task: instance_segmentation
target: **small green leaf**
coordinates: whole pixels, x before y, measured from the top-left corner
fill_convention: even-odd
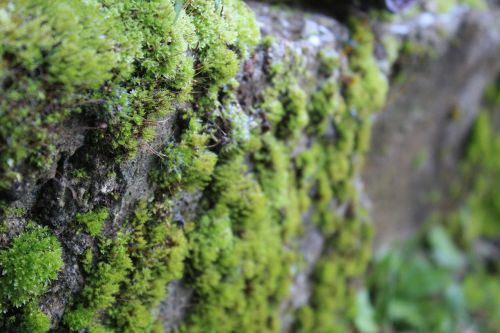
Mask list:
[[[377,325],[375,321],[375,317],[374,310],[370,302],[368,293],[366,289],[358,290],[356,301],[356,305],[357,311],[355,319],[355,324],[358,330],[363,333],[375,333],[379,331]]]

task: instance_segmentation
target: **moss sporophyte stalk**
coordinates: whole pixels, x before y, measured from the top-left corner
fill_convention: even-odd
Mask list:
[[[240,0],[152,1],[122,0],[62,1],[23,0],[14,2],[0,0],[0,79],[3,97],[0,102],[0,127],[0,187],[9,193],[31,173],[41,175],[56,164],[58,173],[65,172],[64,161],[56,154],[68,121],[84,122],[86,128],[98,128],[84,139],[97,150],[77,156],[85,161],[98,157],[107,180],[121,179],[119,166],[131,161],[159,137],[155,125],[170,117],[175,120],[172,132],[160,145],[148,173],[151,192],[135,198],[124,216],[115,214],[125,193],[108,193],[100,187],[64,195],[78,199],[67,206],[73,212],[64,232],[77,233],[71,240],[83,245],[74,253],[63,253],[69,238],[55,231],[62,223],[51,215],[43,221],[26,222],[24,215],[16,217],[25,228],[0,249],[0,310],[5,314],[2,329],[20,327],[27,332],[47,332],[49,328],[72,332],[160,332],[159,305],[167,297],[166,286],[179,279],[190,290],[189,309],[183,321],[174,328],[179,332],[275,332],[281,330],[281,306],[290,291],[297,265],[303,262],[296,240],[304,234],[305,223],[321,231],[326,243],[311,276],[313,283],[310,301],[296,309],[292,330],[299,332],[339,332],[349,330],[355,310],[356,288],[351,282],[362,274],[369,257],[371,228],[360,204],[354,181],[368,145],[372,114],[383,106],[388,85],[374,58],[374,38],[368,21],[352,20],[349,24],[353,47],[349,57],[316,53],[320,74],[304,85],[305,62],[302,54],[288,47],[282,57],[264,65],[269,81],[252,106],[243,108],[239,101],[237,75],[254,52],[269,52],[278,45],[270,38],[261,38],[253,12]],[[48,317],[42,301],[65,265],[73,265],[81,278],[72,288],[61,319]],[[94,170],[83,162],[64,176],[68,184],[89,184]],[[200,198],[180,228],[176,221],[177,203],[185,194]]]

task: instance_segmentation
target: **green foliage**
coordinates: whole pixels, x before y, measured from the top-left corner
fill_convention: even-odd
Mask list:
[[[22,323],[20,327],[20,332],[31,333],[44,333],[49,331],[50,327],[50,321],[46,314],[34,306],[28,306],[25,312]]]
[[[106,19],[94,2],[68,1],[55,1],[24,0],[15,2],[0,1],[0,81],[1,85],[0,116],[0,187],[8,187],[12,180],[21,180],[20,168],[24,162],[32,167],[41,168],[51,164],[55,148],[52,144],[56,136],[51,127],[70,113],[77,112],[89,97],[87,90],[97,88],[113,77],[112,72],[122,67],[119,55],[113,50],[118,42],[115,38],[112,20]]]
[[[477,324],[481,332],[492,333],[496,332],[500,326],[500,319],[496,313],[500,306],[500,283],[498,279],[498,275],[490,274],[482,272],[484,273],[471,274],[467,275],[463,284],[464,291],[466,302],[466,306],[473,319]]]
[[[500,197],[500,161],[497,157],[500,152],[500,135],[496,134],[491,124],[492,120],[489,112],[483,111],[479,116],[471,134],[471,142],[467,150],[467,159],[463,166],[464,170],[473,180],[474,190],[469,198],[469,203],[471,218],[475,223],[474,229],[483,236],[492,237],[500,233],[500,225],[497,220],[500,215],[500,202],[496,199]],[[494,105],[494,112],[500,111],[500,103],[496,102],[499,104]]]
[[[446,214],[424,228],[422,233],[404,246],[399,246],[391,248],[376,259],[368,280],[371,296],[371,304],[364,306],[375,312],[375,318],[380,330],[410,330],[424,332],[459,332],[464,327],[469,327],[473,330],[483,332],[496,332],[500,324],[495,311],[499,306],[500,284],[498,278],[498,263],[491,260],[486,253],[475,251],[478,243],[487,244],[498,240],[500,211],[497,200],[500,196],[498,179],[500,168],[498,156],[500,149],[499,136],[492,120],[500,106],[500,93],[498,83],[488,88],[485,100],[485,107],[480,113],[471,131],[462,164],[462,177],[459,190],[463,205],[458,211]]]
[[[9,247],[0,251],[0,269],[2,273],[0,277],[0,300],[1,308],[5,308],[9,303],[16,307],[20,307],[31,301],[35,300],[47,290],[50,281],[56,279],[58,272],[63,267],[63,262],[61,258],[62,251],[57,238],[51,235],[50,231],[46,228],[33,225],[29,225],[25,231],[14,239]]]
[[[131,223],[133,230],[130,237],[129,246],[129,251],[133,266],[131,273],[123,283],[119,299],[108,313],[112,326],[120,331],[131,332],[143,332],[151,331],[156,322],[155,309],[165,297],[165,289],[168,282],[182,277],[184,270],[183,262],[187,253],[187,242],[182,230],[172,223],[155,216],[162,211],[149,206],[144,202],[139,202],[133,216]]]
[[[152,178],[163,188],[169,188],[177,186],[182,186],[187,190],[191,190],[203,188],[210,179],[214,169],[218,156],[206,149],[207,143],[209,136],[202,133],[202,125],[198,119],[192,118],[189,123],[189,127],[183,135],[179,144],[173,143],[167,145],[160,160],[160,166],[152,172]]]
[[[384,329],[415,330],[425,332],[456,332],[463,322],[465,307],[463,292],[454,277],[461,272],[463,265],[449,265],[459,258],[461,264],[463,260],[462,255],[454,246],[448,236],[441,227],[437,226],[432,228],[426,236],[430,244],[429,252],[419,253],[417,248],[413,247],[394,249],[384,254],[377,259],[374,269],[369,275],[369,286],[377,294],[374,301],[377,323]]]
[[[77,213],[75,218],[78,223],[85,226],[89,234],[93,236],[96,236],[100,234],[104,225],[104,222],[108,219],[109,215],[108,209],[103,207],[104,208],[99,208],[93,211],[85,213]]]
[[[196,332],[215,331],[224,332],[239,331],[243,332],[274,331],[278,329],[279,300],[287,290],[288,272],[284,261],[287,257],[283,252],[278,221],[271,219],[265,195],[252,175],[246,175],[247,168],[242,155],[236,155],[217,167],[211,189],[211,208],[200,218],[195,230],[188,234],[190,250],[187,262],[188,278],[194,288],[194,305],[181,332]]]
[[[123,235],[119,235],[113,240],[103,240],[100,247],[103,255],[87,278],[85,286],[81,292],[80,296],[74,303],[65,313],[63,319],[65,324],[73,331],[79,331],[88,327],[96,322],[101,311],[106,309],[112,305],[116,300],[116,296],[120,290],[120,285],[125,279],[133,266],[127,250],[127,238]]]

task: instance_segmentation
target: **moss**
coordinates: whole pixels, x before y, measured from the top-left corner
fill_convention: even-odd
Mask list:
[[[125,235],[118,235],[115,240],[110,240],[102,241],[100,249],[104,254],[96,264],[96,266],[88,276],[86,282],[85,286],[81,292],[80,297],[74,301],[72,306],[67,309],[64,314],[63,321],[71,331],[79,331],[88,327],[97,322],[101,311],[106,309],[114,303],[116,296],[120,290],[120,283],[125,280],[132,266],[131,260],[127,252],[126,239]]]
[[[339,64],[339,56],[336,54],[328,54],[330,53],[324,51],[320,51],[319,54],[320,69],[320,73],[321,73],[329,77],[338,66]]]
[[[57,152],[55,144],[59,135],[58,126],[67,117],[82,112],[96,129],[95,139],[118,160],[134,157],[141,141],[151,141],[155,135],[149,124],[173,111],[173,101],[179,104],[189,100],[194,92],[198,96],[208,92],[212,94],[236,75],[241,61],[252,50],[260,36],[252,12],[239,0],[226,1],[222,15],[215,8],[211,0],[191,2],[177,20],[173,4],[171,0],[157,0],[144,4],[134,0],[126,1],[105,0],[88,2],[70,1],[54,1],[49,4],[35,0],[24,0],[11,7],[5,0],[1,5],[2,19],[0,54],[1,63],[0,72],[3,99],[0,105],[0,119],[3,125],[0,131],[0,188],[9,188],[13,182],[20,182],[26,168],[37,170],[50,166]]]
[[[191,190],[203,188],[210,179],[217,160],[217,156],[206,148],[209,136],[202,132],[202,125],[198,119],[192,118],[189,123],[189,127],[183,135],[179,144],[173,143],[168,144],[163,151],[164,156],[160,158],[160,166],[152,172],[151,176],[161,187],[165,189],[182,186],[187,190]]]
[[[374,56],[374,40],[368,22],[356,21],[351,26],[353,32],[348,74],[342,81],[342,85],[338,87],[336,81],[327,79],[311,97],[312,102],[310,106],[311,122],[305,131],[319,135],[316,143],[298,156],[297,165],[300,177],[298,181],[303,209],[313,206],[312,222],[316,224],[327,238],[323,252],[313,272],[313,289],[309,304],[297,310],[294,326],[295,332],[342,332],[351,330],[356,316],[357,288],[349,283],[362,275],[370,257],[371,226],[366,222],[366,215],[359,207],[358,198],[352,181],[358,173],[362,155],[368,148],[371,124],[370,116],[384,105],[388,87],[387,80],[380,70]],[[335,203],[344,203],[348,206],[346,217],[338,216],[334,211]],[[330,139],[335,132],[335,140]],[[307,196],[313,193],[312,200]]]
[[[288,273],[281,259],[285,258],[276,221],[271,220],[266,203],[266,197],[253,177],[245,173],[246,168],[242,155],[236,155],[216,169],[212,186],[211,210],[207,211],[200,219],[197,227],[193,233],[188,235],[190,243],[190,252],[187,263],[188,278],[194,287],[194,302],[199,305],[195,306],[181,331],[190,332],[213,331],[229,332],[237,330],[242,332],[275,331],[279,327],[277,320],[279,308],[278,301],[286,291]]]
[[[15,307],[21,307],[31,301],[35,300],[47,290],[49,283],[57,277],[58,271],[62,268],[63,264],[61,257],[62,251],[57,238],[51,235],[48,229],[34,225],[29,225],[25,231],[14,239],[9,248],[0,250],[0,268],[2,272],[0,279],[0,301],[4,310],[10,303]]]
[[[82,3],[81,15],[75,15],[67,8],[71,21],[70,32],[88,29],[95,52],[106,54],[97,73],[92,73],[87,87],[73,67],[84,66],[76,61],[63,73],[63,66],[56,66],[53,72],[68,92],[64,97],[79,106],[40,120],[56,127],[64,120],[80,112],[78,121],[89,123],[88,143],[97,143],[98,153],[119,161],[133,157],[141,145],[155,140],[155,125],[168,116],[176,121],[176,131],[157,155],[157,163],[149,176],[155,190],[148,199],[137,202],[120,231],[103,228],[110,211],[104,207],[76,215],[76,220],[96,241],[86,249],[79,262],[85,283],[66,308],[60,329],[72,331],[105,332],[138,332],[159,331],[158,306],[169,282],[180,279],[193,290],[190,308],[179,332],[279,332],[282,301],[289,294],[296,263],[302,261],[295,241],[301,234],[301,222],[305,216],[327,237],[327,245],[313,274],[315,285],[311,302],[301,309],[296,326],[300,331],[348,330],[353,314],[354,287],[349,284],[363,272],[369,251],[369,227],[360,211],[353,181],[359,171],[360,157],[367,148],[371,126],[370,115],[384,104],[387,84],[373,56],[374,40],[367,22],[353,22],[353,48],[346,77],[339,81],[337,75],[345,71],[336,55],[322,52],[317,56],[321,71],[317,78],[304,77],[305,64],[301,56],[288,48],[282,59],[266,64],[265,73],[270,75],[270,84],[258,99],[261,103],[253,109],[239,107],[235,75],[260,38],[253,14],[242,1],[228,0],[218,7],[212,0],[189,1],[177,14],[174,1],[101,0]],[[173,220],[178,208],[171,204],[186,192],[199,192],[203,195],[194,219],[181,224]],[[347,218],[339,217],[335,211],[340,206],[347,207]],[[86,178],[83,169],[73,171],[74,178]],[[32,304],[44,288],[25,300]],[[263,47],[273,47],[272,38],[265,38]],[[16,169],[9,166],[10,179],[16,179]],[[40,28],[49,29],[44,15]],[[29,14],[20,21],[28,21],[37,15]],[[87,21],[97,21],[96,27],[89,27]],[[85,95],[74,96],[71,92],[81,92]],[[62,96],[50,96],[59,102]],[[59,1],[52,5],[64,7]]]
[[[86,179],[88,176],[87,172],[83,169],[76,169],[72,171],[72,176],[78,179]]]
[[[222,85],[226,84],[237,74],[241,60],[252,50],[260,36],[252,12],[239,0],[226,1],[222,15],[211,0],[190,2],[181,12],[177,20],[172,0],[156,0],[145,5],[136,1],[120,1],[102,0],[107,14],[113,16],[122,23],[121,28],[122,34],[127,35],[127,43],[131,45],[129,57],[135,66],[130,81],[121,83],[107,104],[113,116],[110,120],[109,130],[102,135],[104,141],[111,139],[113,149],[117,157],[134,156],[138,146],[138,139],[151,140],[154,132],[147,125],[173,111],[172,102],[181,103],[190,99],[194,95],[200,97],[206,94],[211,97]]]
[[[109,209],[102,207],[104,208],[99,208],[93,211],[85,213],[77,213],[75,218],[78,223],[85,226],[89,235],[96,236],[100,234],[104,226],[104,222],[108,219],[109,215]]]
[[[133,229],[129,243],[130,255],[133,265],[132,273],[123,283],[119,301],[109,310],[108,315],[113,328],[128,332],[138,332],[151,331],[156,322],[155,309],[165,297],[165,288],[168,282],[182,277],[184,272],[184,266],[183,262],[187,253],[187,243],[183,230],[167,220],[158,219],[155,215],[157,210],[150,207],[144,202],[139,202],[131,222]]]
[[[160,206],[150,206],[141,201],[137,206],[129,222],[131,230],[116,236],[114,241],[106,240],[101,240],[99,247],[100,256],[98,261],[93,266],[92,252],[87,250],[82,263],[87,274],[87,283],[79,296],[75,300],[70,310],[65,313],[64,321],[70,330],[77,331],[86,328],[95,332],[116,330],[131,332],[139,332],[150,331],[156,322],[155,309],[165,296],[165,287],[167,283],[182,276],[184,267],[183,262],[187,252],[186,240],[182,231],[174,223],[158,218],[157,214],[164,215],[164,208]]]
[[[352,72],[351,76],[346,79],[347,86],[346,101],[352,111],[362,113],[371,110],[379,110],[384,106],[388,88],[388,83],[387,79],[381,72],[373,55],[374,49],[374,36],[367,22],[357,21],[351,23],[353,30],[352,40],[355,44],[349,62],[349,66]]]
[[[23,321],[20,327],[20,332],[31,333],[44,333],[49,331],[50,327],[50,321],[46,314],[34,306],[31,306],[26,309],[24,314]]]
[[[89,97],[84,91],[97,88],[113,76],[112,71],[122,67],[119,56],[112,49],[118,44],[114,34],[113,21],[105,19],[95,3],[75,1],[54,1],[47,3],[43,1],[24,0],[18,1],[14,7],[6,1],[0,2],[1,20],[0,37],[2,41],[0,45],[0,81],[2,85],[2,99],[0,103],[0,121],[3,125],[0,129],[0,187],[5,188],[9,187],[11,182],[22,180],[20,168],[26,164],[36,169],[44,168],[52,163],[55,147],[51,144],[56,136],[51,128],[69,114],[80,111],[82,101]]]
[[[453,9],[456,5],[465,5],[473,9],[478,10],[488,10],[488,2],[483,0],[435,0],[433,3],[437,12],[442,13],[446,13]]]

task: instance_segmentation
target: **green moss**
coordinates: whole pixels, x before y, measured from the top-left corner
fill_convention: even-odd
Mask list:
[[[105,19],[95,3],[75,1],[53,1],[49,3],[33,0],[18,1],[14,7],[7,0],[0,3],[1,20],[0,37],[0,81],[2,85],[0,108],[0,187],[5,188],[13,181],[20,181],[22,177],[19,168],[25,164],[35,168],[43,168],[51,164],[55,148],[52,144],[56,136],[51,128],[64,117],[81,109],[82,101],[88,98],[86,91],[100,87],[103,83],[113,77],[113,71],[122,68],[119,55],[112,50],[119,43],[115,38],[112,20]]]
[[[187,243],[183,230],[167,220],[160,219],[154,214],[161,213],[150,207],[144,202],[139,202],[131,222],[133,229],[129,243],[130,255],[133,265],[132,273],[123,283],[119,301],[110,309],[108,313],[111,326],[121,331],[132,332],[138,332],[151,331],[156,321],[156,308],[165,297],[165,289],[168,282],[182,277],[184,272],[184,262],[187,252]]]
[[[353,32],[352,51],[348,61],[350,70],[339,88],[337,82],[328,78],[311,97],[310,111],[311,121],[305,132],[318,136],[316,142],[307,150],[301,153],[297,159],[299,192],[303,209],[313,208],[312,222],[316,224],[327,238],[326,245],[313,273],[313,289],[309,304],[297,310],[294,326],[295,332],[343,332],[352,330],[357,313],[357,288],[347,282],[355,280],[363,274],[370,257],[371,226],[366,221],[366,215],[359,207],[357,192],[353,184],[353,180],[359,172],[363,153],[367,150],[370,139],[371,114],[379,109],[384,105],[388,87],[387,80],[380,70],[374,56],[374,42],[370,27],[366,22],[356,21],[351,24]],[[344,203],[349,209],[346,217],[338,216],[333,210],[337,203]],[[335,140],[332,140],[332,128],[335,128]]]
[[[335,54],[330,54],[324,51],[320,51],[319,54],[320,68],[320,72],[329,77],[338,66],[339,64],[339,56]]]
[[[361,113],[371,110],[379,110],[384,106],[388,88],[388,83],[387,79],[381,72],[373,55],[374,49],[374,38],[368,23],[357,20],[351,23],[353,30],[352,38],[355,44],[352,54],[349,60],[349,66],[352,72],[352,76],[348,78],[347,84],[348,88],[346,95],[346,101],[352,111]]]
[[[214,175],[215,180],[211,187],[212,199],[210,200],[212,208],[201,217],[195,230],[188,235],[190,243],[190,252],[187,263],[188,278],[194,287],[194,304],[196,304],[181,331],[186,332],[218,331],[222,332],[239,331],[243,332],[274,331],[278,329],[279,300],[287,290],[288,273],[283,262],[284,255],[277,221],[270,220],[266,198],[259,185],[251,175],[246,175],[246,168],[242,155],[235,155],[227,162],[218,166]]]
[[[164,215],[165,208],[158,206],[149,206],[144,202],[139,202],[129,222],[130,230],[117,236],[114,241],[102,240],[99,246],[99,260],[93,266],[92,252],[87,250],[82,263],[87,274],[87,282],[79,297],[75,299],[71,308],[64,316],[64,321],[70,330],[75,331],[87,328],[91,331],[110,331],[143,332],[151,331],[156,321],[156,308],[161,300],[165,298],[165,288],[167,283],[182,276],[184,267],[183,262],[187,252],[187,243],[182,230],[169,221],[157,217]]]
[[[3,308],[11,304],[15,307],[20,307],[33,300],[35,300],[47,290],[49,283],[57,277],[58,271],[62,268],[63,264],[61,257],[62,251],[57,238],[51,235],[48,229],[34,225],[29,225],[25,231],[14,239],[9,248],[0,250],[0,268],[2,272],[0,279],[0,300]]]
[[[23,321],[20,327],[20,332],[31,333],[44,333],[49,331],[50,327],[50,321],[46,314],[34,306],[31,306],[26,309],[24,314]]]
[[[364,269],[369,252],[370,231],[359,208],[353,181],[359,171],[360,157],[367,148],[371,124],[369,116],[384,103],[387,84],[373,56],[374,39],[366,22],[353,22],[354,40],[347,76],[339,81],[337,70],[344,71],[337,56],[321,52],[318,57],[320,72],[317,78],[307,77],[302,56],[287,48],[283,58],[266,65],[271,83],[259,98],[261,105],[243,109],[236,103],[238,84],[235,79],[243,59],[247,58],[260,37],[253,14],[241,0],[226,0],[220,7],[212,0],[189,1],[179,12],[172,0],[136,1],[100,0],[82,3],[75,7],[84,14],[76,15],[66,9],[71,17],[70,32],[88,29],[98,59],[104,53],[99,72],[90,74],[91,81],[84,89],[80,73],[74,73],[79,61],[68,65],[68,73],[63,73],[64,58],[51,72],[64,86],[65,98],[79,106],[41,120],[41,124],[57,125],[66,118],[81,112],[80,121],[89,123],[94,130],[87,137],[100,153],[118,161],[133,157],[137,150],[155,139],[155,124],[164,124],[167,116],[176,111],[175,133],[157,155],[158,162],[149,176],[155,191],[146,201],[138,201],[120,231],[106,229],[107,239],[101,234],[110,212],[105,208],[77,214],[76,219],[96,241],[80,258],[80,267],[85,283],[66,308],[60,330],[103,332],[139,332],[162,331],[157,317],[159,302],[165,298],[166,284],[180,278],[193,291],[189,311],[179,332],[279,332],[282,300],[288,295],[294,272],[302,261],[295,241],[301,234],[301,223],[305,215],[327,238],[327,245],[313,274],[315,285],[310,303],[301,309],[296,326],[302,332],[349,330],[356,290],[350,284]],[[194,221],[172,222],[178,208],[173,205],[183,193],[199,191],[203,195]],[[347,206],[348,218],[337,216],[335,209]],[[19,178],[6,157],[10,179]],[[273,47],[272,38],[265,38],[263,47]],[[84,173],[77,168],[72,176],[84,179]],[[49,29],[44,15],[39,28]],[[29,14],[20,21],[29,21],[37,15]],[[74,96],[71,92],[85,91],[85,95]],[[21,165],[28,154],[13,163]],[[38,134],[44,141],[49,131]],[[41,89],[33,84],[33,94]],[[54,23],[62,19],[55,14]],[[53,6],[65,7],[60,1]],[[95,28],[87,25],[96,20]],[[61,100],[58,94],[50,100]],[[29,115],[35,110],[24,110]]]
[[[90,212],[84,213],[77,213],[75,218],[78,223],[85,226],[89,235],[96,236],[100,234],[104,226],[104,222],[108,219],[109,215],[109,209],[102,207]]]
[[[337,235],[327,240],[327,245],[322,256],[316,265],[312,278],[313,284],[313,291],[309,305],[299,309],[294,328],[294,332],[342,332],[349,331],[351,323],[356,314],[356,305],[357,289],[348,282],[362,274],[369,258],[370,236],[369,225],[359,220],[344,220],[341,224]],[[342,244],[338,237],[348,240]]]
[[[81,292],[79,298],[75,299],[72,306],[67,309],[64,314],[63,321],[71,331],[79,331],[88,327],[97,322],[102,310],[106,309],[113,304],[120,289],[120,285],[126,278],[129,272],[132,267],[132,263],[127,250],[126,244],[127,238],[123,235],[119,235],[113,240],[101,241],[100,249],[103,254],[93,270],[87,277],[85,286]]]
[[[24,168],[41,169],[50,166],[58,150],[52,143],[57,141],[59,133],[54,129],[66,118],[80,112],[97,127],[94,138],[118,160],[134,157],[141,141],[151,141],[155,135],[151,123],[173,111],[173,101],[178,105],[190,99],[194,95],[213,94],[236,75],[241,61],[257,43],[259,32],[252,13],[240,0],[225,1],[223,14],[216,9],[211,0],[191,2],[182,12],[177,22],[173,2],[169,0],[158,0],[149,2],[104,0],[88,2],[72,1],[53,1],[49,4],[36,0],[24,0],[11,7],[7,1],[0,3],[2,26],[0,30],[0,79],[3,99],[0,103],[0,120],[4,126],[0,130],[0,187],[8,189],[13,181],[21,181]]]
[[[168,144],[163,151],[164,156],[160,158],[160,166],[152,172],[151,176],[161,187],[166,189],[181,186],[188,190],[193,190],[203,188],[210,179],[217,160],[217,156],[206,148],[209,137],[207,134],[202,133],[202,125],[198,119],[192,118],[189,123],[189,127],[183,135],[179,144],[173,143]]]
[[[87,171],[86,173],[85,169],[76,169],[72,171],[72,176],[79,179],[86,179],[88,176]]]

